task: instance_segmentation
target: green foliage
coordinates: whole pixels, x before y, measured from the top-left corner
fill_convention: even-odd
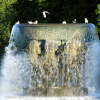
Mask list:
[[[17,19],[22,23],[27,23],[27,21],[32,20],[30,21],[34,21],[36,17],[36,13],[37,7],[38,7],[36,2],[37,0],[30,1],[28,0],[16,0],[18,1],[13,4],[13,9],[16,9],[18,15]]]
[[[100,4],[98,4],[96,12],[97,16],[97,20],[98,24],[97,22],[97,28],[99,35],[100,38]]]
[[[12,25],[14,24],[14,20],[17,16],[16,12],[13,8],[12,10],[12,5],[10,5],[16,1],[17,0],[0,0],[0,47],[8,44],[9,39],[11,31]]]
[[[19,22],[26,22],[30,20],[33,21],[38,20],[39,23],[60,23],[64,20],[69,23],[71,23],[73,19],[77,19],[77,22],[80,23],[84,23],[84,18],[88,18],[89,22],[95,24],[96,26],[97,22],[96,17],[97,17],[95,11],[97,9],[97,5],[100,1],[100,0],[69,0],[71,1],[67,0],[31,0],[33,1],[27,0],[16,0],[18,1],[14,4],[13,8],[16,9],[17,12],[19,17],[17,18],[21,21]],[[45,20],[43,17],[42,13],[43,11],[47,11],[50,12],[50,15],[47,14],[47,18]]]

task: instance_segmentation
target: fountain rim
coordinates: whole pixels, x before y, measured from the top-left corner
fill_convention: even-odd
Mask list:
[[[19,24],[15,24],[15,26],[44,26],[42,25],[47,26],[51,25],[49,26],[53,25],[55,26],[56,25],[77,25],[90,26],[90,25],[95,26],[94,24],[90,23],[87,24],[83,23],[68,23],[64,24],[60,23],[44,23],[32,24],[25,23],[21,23]]]

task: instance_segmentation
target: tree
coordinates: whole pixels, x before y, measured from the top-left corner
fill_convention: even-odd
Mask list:
[[[27,21],[32,21],[36,20],[36,11],[37,7],[38,7],[36,2],[37,0],[30,1],[28,0],[16,0],[18,1],[13,4],[13,9],[15,9],[17,11],[18,17],[17,19],[21,22],[23,23],[27,23]]]
[[[98,4],[97,8],[96,13],[98,17],[97,18],[97,23],[98,21],[97,26],[97,31],[98,29],[99,36],[100,38],[100,4]]]
[[[16,14],[15,10],[11,8],[13,7],[10,5],[16,1],[17,0],[0,0],[0,46],[3,46],[8,44],[9,39],[11,31],[11,27],[13,22],[14,17],[15,19]]]

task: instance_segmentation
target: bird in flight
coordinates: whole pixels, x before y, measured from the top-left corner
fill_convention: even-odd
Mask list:
[[[43,11],[42,13],[44,18],[46,18],[46,13],[51,14],[47,11]]]

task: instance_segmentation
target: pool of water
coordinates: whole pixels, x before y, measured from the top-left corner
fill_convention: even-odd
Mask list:
[[[29,97],[25,96],[27,97],[19,96],[2,96],[1,95],[0,100],[100,100],[100,96],[98,97],[90,97],[92,96],[84,97]]]

